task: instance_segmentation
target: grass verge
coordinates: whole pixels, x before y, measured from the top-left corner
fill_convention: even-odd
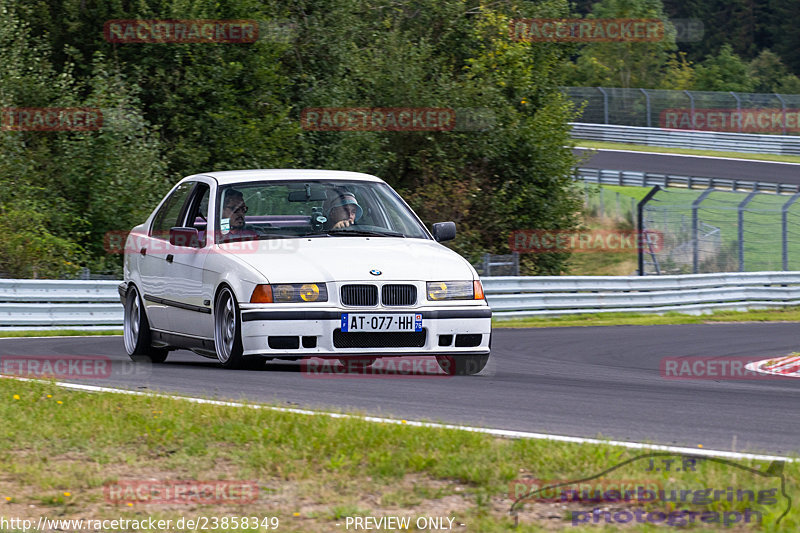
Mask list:
[[[262,409],[209,405],[165,398],[68,391],[53,384],[0,379],[0,447],[0,514],[7,518],[91,519],[164,520],[223,516],[278,517],[280,531],[343,531],[348,517],[410,517],[411,531],[433,529],[419,526],[420,516],[453,519],[451,530],[490,532],[511,530],[515,520],[508,514],[513,503],[560,479],[584,497],[584,501],[559,501],[567,492],[539,492],[519,509],[517,531],[559,530],[576,523],[575,531],[598,530],[589,526],[592,509],[612,511],[600,521],[609,531],[618,525],[613,513],[639,513],[645,520],[635,519],[625,529],[651,532],[646,513],[663,512],[677,526],[678,514],[700,526],[716,529],[725,517],[730,520],[750,509],[760,512],[758,529],[795,531],[800,523],[793,513],[783,516],[791,499],[800,497],[793,481],[800,479],[800,465],[790,462],[776,478],[766,463],[748,460],[689,459],[673,454],[656,455],[605,445],[585,445],[534,440],[508,440],[468,432],[312,416]],[[137,493],[119,504],[104,496],[122,484],[136,481],[163,485],[171,481],[249,480],[259,487],[255,501],[244,505],[232,499],[205,504],[150,502],[153,492]],[[688,491],[689,496],[709,488],[748,491],[759,496],[758,502],[722,497],[666,502],[671,490]],[[647,492],[631,497],[639,489],[668,491],[649,500]],[[717,515],[717,522],[700,523],[699,512]],[[630,489],[627,501],[608,491]],[[156,531],[138,524],[136,530]],[[237,530],[265,531],[263,527]],[[579,485],[572,480],[591,479]],[[589,488],[590,502],[582,491]],[[236,531],[231,527],[211,530]]]
[[[733,158],[777,162],[783,162],[800,163],[800,156],[772,154],[765,154],[719,151],[677,148],[646,145],[631,144],[575,139],[576,145],[580,147],[603,149],[611,149],[661,153]]]
[[[581,326],[655,325],[702,324],[741,322],[800,322],[800,307],[795,306],[779,309],[741,311],[719,310],[709,314],[697,315],[692,315],[675,312],[668,312],[662,315],[631,313],[604,313],[580,315],[570,315],[558,317],[534,317],[514,319],[498,319],[496,314],[492,321],[494,328],[570,327]]]

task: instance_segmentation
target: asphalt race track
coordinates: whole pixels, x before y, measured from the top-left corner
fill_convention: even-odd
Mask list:
[[[599,150],[587,160],[579,163],[579,167],[659,173],[685,176],[711,177],[755,181],[761,181],[771,183],[800,184],[800,164],[793,164],[744,160],[686,156],[682,155],[659,154],[605,150]],[[575,148],[574,153],[580,156],[587,151]],[[579,145],[581,140],[575,140]]]
[[[0,360],[13,356],[107,356],[112,362],[112,375],[75,381],[92,385],[176,393],[184,395],[265,402],[279,405],[353,411],[406,419],[440,421],[495,428],[634,441],[712,449],[784,454],[800,452],[800,410],[800,380],[788,378],[719,381],[662,379],[659,361],[665,357],[704,356],[751,356],[755,360],[792,353],[800,341],[800,325],[793,323],[517,329],[495,329],[492,359],[480,376],[450,377],[440,374],[417,377],[340,377],[313,378],[301,371],[300,362],[270,362],[261,370],[223,370],[210,360],[185,351],[173,352],[163,365],[132,363],[124,353],[122,337],[46,338],[0,338]]]

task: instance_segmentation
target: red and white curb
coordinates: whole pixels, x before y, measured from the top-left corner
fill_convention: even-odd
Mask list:
[[[800,378],[800,355],[794,354],[787,356],[748,363],[745,369],[755,372],[780,376]]]

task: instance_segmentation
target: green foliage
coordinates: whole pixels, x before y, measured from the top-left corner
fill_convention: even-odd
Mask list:
[[[675,29],[668,21],[664,25],[664,39],[657,42],[601,42],[584,44],[573,67],[567,67],[568,77],[567,83],[584,86],[641,87],[651,87],[654,80],[661,79],[666,65],[675,49]],[[661,0],[602,0],[593,5],[589,18],[600,19],[616,18],[637,19],[667,19]]]
[[[570,188],[573,159],[566,125],[575,112],[559,92],[560,70],[571,48],[552,44],[511,42],[507,31],[512,18],[568,16],[566,0],[548,0],[534,4],[521,0],[477,7],[462,0],[421,0],[410,4],[381,0],[299,0],[293,3],[251,0],[202,3],[171,0],[88,2],[81,0],[0,0],[0,56],[6,75],[0,78],[0,102],[5,106],[84,106],[101,108],[106,119],[101,130],[86,132],[14,132],[0,137],[0,183],[15,194],[0,193],[0,208],[11,214],[22,197],[37,209],[36,230],[46,242],[66,245],[51,256],[96,269],[119,272],[119,257],[105,255],[102,238],[108,231],[126,231],[144,219],[164,192],[179,178],[196,172],[245,168],[331,168],[369,172],[384,178],[404,195],[427,223],[454,219],[460,226],[455,248],[475,260],[482,252],[506,253],[509,231],[522,228],[572,227],[580,205]],[[483,123],[446,132],[313,132],[300,129],[299,114],[304,107],[446,107],[458,110],[459,116],[481,116]],[[104,41],[101,28],[108,19],[255,19],[261,22],[261,39],[249,44],[114,44]],[[527,266],[530,272],[559,272],[565,258],[543,256]],[[21,264],[36,258],[0,266],[7,275],[27,275]],[[11,241],[0,241],[13,254]]]
[[[710,57],[695,67],[696,81],[693,88],[696,90],[711,91],[753,92],[755,86],[754,81],[749,75],[747,64],[738,56],[734,53],[732,47],[727,44],[722,47],[718,55]]]
[[[484,252],[508,252],[508,235],[513,229],[536,227],[571,227],[579,205],[569,190],[572,160],[565,123],[573,116],[573,111],[557,89],[559,64],[565,59],[565,50],[559,46],[512,42],[508,37],[508,25],[513,17],[550,17],[566,15],[566,5],[556,0],[535,5],[512,2],[506,14],[478,8],[469,11],[464,2],[423,1],[412,6],[378,7],[379,3],[356,0],[300,6],[293,15],[301,20],[299,47],[292,68],[300,108],[333,106],[376,107],[450,107],[468,113],[489,112],[486,128],[436,132],[303,132],[302,166],[349,169],[378,174],[399,190],[426,223],[454,219],[460,229],[453,247],[475,261]],[[564,258],[542,257],[528,267],[531,272],[557,272]],[[340,26],[350,29],[345,34],[329,31]],[[374,18],[365,17],[373,5]]]

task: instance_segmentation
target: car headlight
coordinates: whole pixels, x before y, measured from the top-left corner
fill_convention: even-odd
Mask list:
[[[262,284],[255,287],[249,303],[293,303],[316,302],[326,302],[328,298],[326,283],[299,283],[297,284],[278,284],[272,285]]]
[[[478,279],[473,281],[450,281],[428,282],[426,284],[427,299],[435,301],[448,300],[461,300],[484,299],[484,294],[481,282]]]

